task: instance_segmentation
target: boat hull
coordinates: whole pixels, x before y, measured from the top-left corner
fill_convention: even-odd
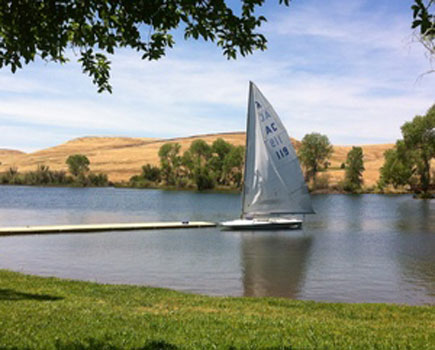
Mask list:
[[[302,220],[296,219],[261,219],[263,220],[255,219],[250,220],[248,219],[238,219],[240,220],[235,220],[223,222],[218,225],[225,230],[282,230],[297,229],[301,229],[302,225]]]

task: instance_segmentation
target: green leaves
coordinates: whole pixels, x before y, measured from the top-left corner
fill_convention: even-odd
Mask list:
[[[302,164],[306,170],[306,180],[308,181],[312,178],[315,180],[316,173],[318,172],[320,164],[322,164],[325,160],[329,158],[333,151],[333,148],[327,136],[316,133],[312,133],[304,136],[300,147],[298,153],[299,159]]]
[[[163,180],[167,185],[171,186],[175,185],[180,171],[181,159],[179,152],[182,146],[178,143],[165,143],[160,147],[158,154],[160,159],[161,171],[161,175]]]
[[[346,161],[345,182],[345,189],[353,192],[361,189],[363,181],[362,176],[363,171],[365,170],[363,160],[363,151],[361,147],[354,147],[348,152]]]
[[[241,14],[236,15],[224,0],[140,0],[136,1],[98,0],[89,1],[73,0],[54,1],[50,0],[31,1],[27,0],[8,0],[0,2],[0,67],[10,66],[12,72],[33,61],[38,56],[45,60],[61,63],[67,62],[65,51],[70,49],[80,52],[79,61],[82,65],[82,70],[91,77],[99,92],[113,91],[109,82],[110,74],[110,61],[106,58],[107,54],[114,54],[116,48],[128,47],[142,53],[142,59],[157,60],[164,56],[168,48],[172,48],[175,42],[170,32],[182,25],[185,39],[193,38],[216,42],[228,59],[235,59],[238,54],[245,56],[256,50],[266,50],[266,38],[257,31],[266,18],[255,14],[257,8],[264,4],[264,0],[241,0]],[[280,4],[289,5],[289,0],[279,0]]]
[[[191,143],[189,148],[183,153],[182,157],[178,156],[181,146],[177,143],[164,143],[159,150],[161,177],[165,185],[180,187],[195,187],[199,190],[213,189],[216,184],[224,186],[227,188],[241,188],[244,160],[244,154],[245,150],[243,146],[235,146],[220,138],[213,142],[211,146],[202,139],[196,139]]]
[[[385,161],[381,171],[381,184],[392,184],[394,187],[406,185],[410,185],[417,192],[421,191],[427,194],[430,184],[430,174],[431,160],[435,159],[435,104],[428,111],[425,116],[417,116],[411,121],[406,123],[401,127],[403,140],[398,140],[394,149],[387,151],[384,155]]]
[[[411,27],[414,29],[418,30],[417,36],[419,41],[423,44],[427,51],[429,59],[431,60],[435,59],[435,15],[433,11],[433,7],[431,7],[435,5],[435,0],[429,0],[425,1],[421,0],[414,0],[414,5],[410,6],[413,11],[413,21]],[[433,70],[429,71],[433,73]]]
[[[413,16],[414,20],[411,27],[414,28],[420,27],[420,34],[430,36],[435,36],[435,16],[430,13],[430,8],[434,2],[432,0],[428,1],[427,5],[421,0],[415,0],[415,4],[410,7],[413,11]]]
[[[73,176],[77,177],[82,176],[89,171],[89,167],[90,163],[89,159],[84,155],[80,154],[76,154],[69,156],[66,161],[66,163],[68,166],[70,172]]]
[[[110,71],[110,63],[104,54],[98,53],[94,54],[92,48],[86,51],[81,53],[81,58],[77,61],[82,64],[82,69],[84,73],[86,73],[93,78],[93,83],[98,86],[98,92],[100,93],[104,91],[112,92],[112,88],[109,83]]]

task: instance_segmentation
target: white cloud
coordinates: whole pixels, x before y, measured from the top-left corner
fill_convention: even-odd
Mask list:
[[[424,113],[434,101],[435,74],[416,82],[418,75],[425,70],[427,62],[419,46],[407,46],[406,41],[409,34],[409,16],[399,13],[385,19],[383,13],[360,12],[364,1],[352,2],[333,1],[326,3],[304,3],[282,14],[271,15],[269,26],[265,27],[269,41],[269,51],[236,61],[228,61],[204,44],[179,42],[177,47],[169,53],[167,58],[157,62],[142,61],[137,54],[122,50],[113,58],[112,81],[114,89],[113,95],[98,95],[89,78],[80,73],[80,67],[75,64],[60,66],[54,64],[32,66],[13,76],[5,71],[0,71],[0,123],[7,127],[12,121],[20,126],[20,131],[44,128],[44,134],[28,132],[44,148],[51,133],[57,136],[52,140],[89,135],[159,136],[168,137],[217,132],[243,130],[245,126],[248,80],[254,80],[281,116],[293,137],[302,138],[305,133],[316,131],[327,134],[334,143],[392,142],[400,136],[400,124],[418,114]],[[16,129],[10,129],[9,133],[17,131],[17,143],[8,137],[12,145],[28,147]],[[59,127],[69,131],[59,134]]]

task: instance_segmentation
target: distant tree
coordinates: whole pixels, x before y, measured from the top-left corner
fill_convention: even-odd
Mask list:
[[[199,139],[192,142],[188,150],[188,151],[195,166],[205,166],[205,165],[210,158],[211,158],[212,152],[211,146],[207,144],[204,140],[200,139]]]
[[[365,170],[363,160],[363,151],[361,147],[352,147],[352,149],[348,152],[346,161],[345,180],[345,189],[353,192],[361,189],[363,181],[362,176],[363,171]]]
[[[159,150],[158,154],[160,158],[161,171],[161,175],[164,182],[168,185],[172,186],[176,184],[180,169],[181,161],[181,157],[179,156],[179,152],[182,146],[178,143],[164,143]]]
[[[414,162],[414,166],[420,180],[421,190],[425,195],[428,192],[430,183],[430,166],[431,160],[435,158],[435,104],[428,111],[425,116],[416,116],[411,122],[407,122],[401,127],[404,144],[410,155],[412,152]]]
[[[154,182],[160,182],[161,180],[161,171],[159,167],[153,166],[151,164],[147,164],[142,167],[142,177],[146,180],[148,180]]]
[[[52,183],[52,179],[51,172],[48,168],[50,167],[43,164],[38,164],[37,167],[36,172],[33,173],[34,177],[35,175],[35,180],[34,180],[36,184],[48,184]]]
[[[79,154],[74,154],[76,155],[72,155],[67,158],[66,163],[68,166],[70,173],[77,178],[78,177],[83,177],[89,170],[90,161],[89,160],[85,155]]]
[[[205,190],[212,189],[215,187],[215,180],[213,174],[209,171],[207,167],[199,167],[201,168],[196,168],[194,174],[193,173],[193,178],[198,190],[201,191]]]
[[[318,133],[312,133],[304,136],[301,143],[298,153],[299,158],[302,164],[306,170],[305,177],[308,182],[312,178],[315,182],[316,175],[319,170],[321,165],[329,158],[333,151],[333,148],[329,141],[328,137],[326,135],[322,135]]]
[[[235,146],[227,142],[221,138],[214,141],[211,147],[212,152],[212,156],[208,162],[210,167],[215,174],[216,180],[219,184],[225,184],[224,167],[224,163],[227,156]]]
[[[414,173],[413,166],[413,160],[409,157],[409,153],[404,146],[403,141],[398,141],[393,149],[387,150],[384,154],[384,163],[380,170],[380,178],[379,185],[381,188],[387,185],[391,184],[396,188],[400,186],[412,185],[412,177]]]
[[[223,166],[223,173],[226,180],[227,184],[234,184],[237,188],[241,188],[242,182],[244,163],[245,147],[241,146],[237,146],[232,148],[225,158]]]
[[[183,155],[182,161],[184,166],[188,169],[188,174],[191,179],[193,179],[198,190],[210,189],[214,187],[214,177],[208,168],[208,162],[212,155],[212,150],[211,146],[207,144],[204,140],[199,139],[192,142],[189,148]]]
[[[19,175],[18,168],[14,167],[10,167],[5,173],[0,176],[0,183],[3,184],[21,184],[21,180]]]
[[[69,60],[67,50],[72,49],[79,57],[83,72],[91,76],[99,91],[112,91],[109,83],[110,61],[106,58],[106,54],[114,54],[117,49],[130,48],[141,53],[142,59],[157,60],[164,56],[167,48],[172,48],[175,42],[171,32],[180,27],[186,39],[192,38],[215,42],[223,50],[223,54],[228,58],[236,58],[237,53],[244,56],[258,49],[266,50],[266,38],[257,31],[266,18],[259,14],[258,7],[263,6],[264,0],[241,0],[241,8],[233,7],[239,2],[229,4],[225,1],[179,0],[165,1],[161,0],[133,1],[103,0],[86,1],[76,0],[63,1],[43,0],[34,1],[2,0],[0,4],[0,66],[10,66],[13,72],[40,57],[44,60],[65,63]],[[289,4],[290,0],[279,0],[279,3]]]
[[[428,195],[429,188],[431,180],[431,162],[435,157],[435,105],[433,105],[424,116],[417,116],[411,121],[406,123],[401,127],[403,139],[397,141],[394,149],[384,153],[385,161],[381,171],[380,185],[387,184],[392,184],[394,187],[406,185],[410,185],[415,192],[422,192],[424,196]]]

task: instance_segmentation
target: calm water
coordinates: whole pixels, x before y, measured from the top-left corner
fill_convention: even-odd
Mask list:
[[[350,302],[382,302],[416,304],[435,304],[435,201],[414,200],[411,196],[351,195],[318,195],[313,197],[316,215],[307,216],[303,229],[298,231],[248,232],[222,232],[217,228],[201,229],[113,232],[89,234],[9,236],[0,238],[0,267],[22,272],[102,282],[138,284],[172,288],[184,291],[214,295],[275,296],[303,299]],[[48,188],[0,186],[0,226],[83,223],[195,220],[218,221],[235,218],[240,212],[240,196],[236,194],[207,194],[153,190]]]

